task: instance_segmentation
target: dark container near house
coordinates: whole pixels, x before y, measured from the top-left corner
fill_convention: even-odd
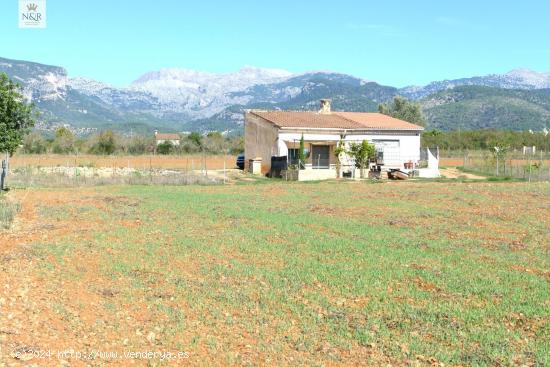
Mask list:
[[[271,159],[271,165],[270,174],[269,172],[270,177],[278,178],[282,178],[281,171],[286,170],[288,169],[287,156],[272,156]]]
[[[240,170],[244,170],[245,166],[245,155],[243,154],[239,154],[236,159],[236,165]]]

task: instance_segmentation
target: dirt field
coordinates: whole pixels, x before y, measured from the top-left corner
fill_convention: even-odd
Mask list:
[[[8,196],[23,205],[11,229],[0,231],[0,366],[225,366],[236,365],[325,366],[394,365],[445,366],[550,366],[550,256],[550,185],[519,183],[352,182],[294,183],[265,181],[224,186],[107,186],[72,189],[13,189]],[[172,360],[133,354],[138,352],[172,353]]]
[[[443,177],[451,179],[463,178],[467,179],[482,180],[486,179],[486,177],[470,173],[468,173],[461,171],[454,167],[448,167],[446,168],[442,168],[440,169],[440,173]]]
[[[10,162],[11,168],[34,166],[39,166],[94,167],[98,168],[103,167],[134,168],[139,169],[160,168],[164,169],[197,170],[202,169],[205,161],[208,169],[224,169],[224,161],[227,168],[235,168],[236,156],[208,156],[204,157],[199,155],[175,156],[164,156],[160,155],[152,156],[108,156],[86,155],[58,155],[50,154],[48,155],[17,155],[11,158]]]
[[[443,167],[459,167],[464,165],[464,159],[462,158],[441,158],[440,161],[440,166]],[[527,165],[528,160],[517,159],[513,159],[511,160],[507,159],[506,164],[510,164],[514,166],[523,166]],[[543,164],[547,167],[550,166],[550,160],[543,160]],[[535,159],[533,159],[533,162],[539,162]]]
[[[441,167],[454,167],[463,166],[464,164],[464,159],[450,158],[441,158],[439,163]]]

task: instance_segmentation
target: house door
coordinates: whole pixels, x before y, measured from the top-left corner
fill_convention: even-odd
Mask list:
[[[312,164],[313,168],[318,169],[329,169],[329,162],[330,146],[326,145],[312,145]]]

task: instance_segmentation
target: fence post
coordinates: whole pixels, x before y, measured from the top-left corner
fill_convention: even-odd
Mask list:
[[[226,157],[224,153],[224,179],[223,181],[225,185],[226,183]]]
[[[153,180],[152,171],[152,160],[151,156],[149,156],[150,160],[149,158],[149,168],[150,180],[151,185]]]
[[[529,157],[528,163],[529,171],[529,176],[528,181],[530,184],[531,180],[531,160]]]
[[[208,172],[206,160],[206,153],[207,152],[203,151],[203,161],[204,173],[205,177],[208,177]]]
[[[7,168],[6,160],[2,160],[2,165],[1,163],[2,170],[0,176],[0,191],[3,191],[4,189],[4,183],[6,175],[6,166]]]

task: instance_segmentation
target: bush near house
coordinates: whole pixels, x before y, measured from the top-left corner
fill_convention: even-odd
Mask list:
[[[174,145],[171,141],[167,140],[162,143],[157,145],[157,153],[164,155],[166,155],[172,153],[174,149]]]
[[[374,145],[365,140],[360,143],[351,143],[349,149],[349,153],[355,160],[357,167],[361,169],[361,177],[364,177],[364,171],[369,165],[370,160],[375,157],[376,151]]]

